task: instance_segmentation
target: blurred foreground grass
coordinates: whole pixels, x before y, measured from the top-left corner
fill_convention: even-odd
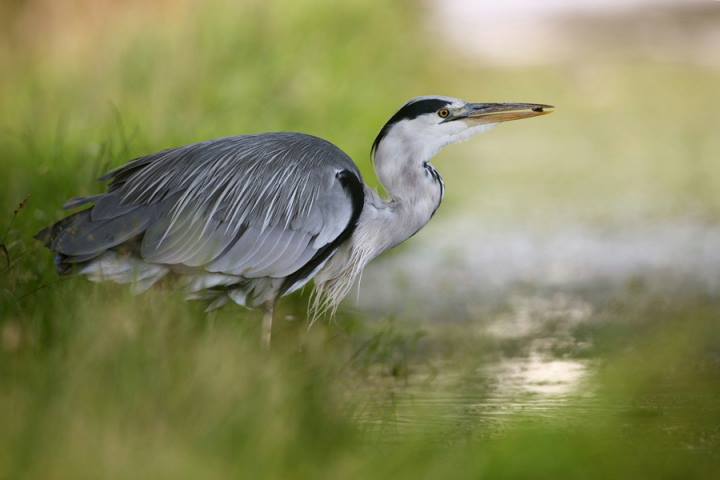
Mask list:
[[[499,422],[490,422],[480,409],[492,394],[493,377],[484,375],[483,367],[500,359],[523,358],[534,338],[499,340],[483,333],[473,321],[455,326],[361,324],[345,316],[334,325],[321,325],[306,333],[302,321],[281,321],[272,355],[259,350],[257,321],[241,320],[231,311],[207,319],[170,292],[158,291],[136,299],[105,285],[80,296],[70,282],[64,282],[32,310],[3,318],[0,363],[0,476],[7,478],[260,478],[529,478],[710,478],[720,465],[720,334],[717,327],[718,304],[699,297],[677,305],[657,298],[616,304],[570,333],[587,348],[558,352],[561,359],[592,359],[595,366],[580,394],[529,412],[508,402]],[[421,401],[436,395],[456,397],[458,401],[435,404]],[[552,328],[538,336],[554,336]]]
[[[442,93],[478,100],[523,100],[555,103],[562,107],[546,124],[512,126],[437,160],[451,185],[447,210],[467,204],[487,217],[546,222],[566,217],[599,220],[693,215],[716,221],[720,206],[716,161],[720,139],[713,131],[718,73],[698,67],[637,63],[583,64],[504,70],[475,67],[442,50],[442,40],[426,34],[418,5],[413,2],[367,4],[358,0],[337,5],[332,2],[177,2],[144,8],[141,3],[98,3],[100,9],[65,9],[40,1],[10,9],[2,46],[0,165],[2,169],[0,240],[8,251],[0,253],[0,478],[388,478],[710,478],[720,467],[720,346],[717,299],[685,294],[670,299],[628,290],[626,297],[597,308],[590,321],[570,327],[571,347],[554,346],[547,354],[591,362],[592,368],[578,395],[537,412],[511,406],[496,424],[478,411],[497,386],[484,368],[501,360],[530,357],[530,345],[558,335],[557,324],[531,336],[497,339],[484,329],[494,315],[461,324],[371,322],[349,311],[332,324],[305,329],[303,295],[285,300],[272,355],[259,351],[257,314],[230,307],[210,318],[168,287],[133,298],[123,287],[55,277],[49,256],[30,236],[60,216],[59,206],[70,196],[96,192],[99,173],[132,157],[173,145],[242,132],[300,130],[328,138],[352,154],[372,184],[368,158],[370,141],[392,110],[412,95]],[[453,397],[453,403],[413,401],[417,394]]]

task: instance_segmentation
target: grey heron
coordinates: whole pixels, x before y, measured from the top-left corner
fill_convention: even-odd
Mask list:
[[[180,277],[189,299],[206,299],[211,310],[231,301],[248,307],[263,307],[262,338],[265,345],[270,343],[274,305],[278,299],[314,280],[313,312],[334,312],[366,265],[378,255],[410,238],[431,219],[444,197],[444,181],[430,161],[443,147],[467,139],[501,122],[550,114],[553,106],[527,103],[469,103],[452,97],[428,96],[412,98],[383,125],[371,148],[375,171],[387,194],[382,195],[365,185],[359,170],[350,157],[332,143],[307,134],[282,132],[234,136],[186,145],[135,159],[99,178],[109,183],[105,193],[72,199],[64,205],[65,210],[84,206],[36,235],[54,254],[59,274],[79,273],[94,281],[107,280],[130,284],[139,293],[170,274]]]

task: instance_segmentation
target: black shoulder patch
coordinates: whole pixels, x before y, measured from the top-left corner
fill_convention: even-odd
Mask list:
[[[381,129],[372,146],[371,152],[374,152],[382,139],[393,125],[403,120],[410,120],[427,113],[432,113],[451,103],[450,101],[434,98],[429,98],[407,103],[397,112],[393,115]]]
[[[313,257],[304,265],[294,272],[285,278],[278,292],[278,298],[290,289],[294,285],[313,273],[315,269],[325,261],[344,242],[350,238],[357,226],[357,223],[364,206],[364,190],[363,185],[359,177],[354,173],[348,170],[342,170],[335,175],[350,197],[352,205],[352,212],[350,220],[338,237],[317,251]]]

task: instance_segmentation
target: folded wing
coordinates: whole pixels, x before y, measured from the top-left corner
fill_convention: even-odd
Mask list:
[[[135,160],[103,177],[110,182],[108,193],[69,201],[70,208],[88,204],[94,205],[61,221],[40,234],[51,248],[60,254],[64,263],[85,261],[129,242],[133,243],[137,255],[146,262],[167,265],[176,265],[251,278],[267,277],[282,278],[326,261],[339,243],[352,233],[363,204],[362,178],[351,159],[334,145],[319,138],[297,133],[273,133],[269,134],[230,137],[169,150]]]

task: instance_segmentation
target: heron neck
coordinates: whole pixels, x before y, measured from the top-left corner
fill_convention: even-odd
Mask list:
[[[340,284],[348,286],[367,263],[385,251],[401,243],[411,237],[428,222],[438,207],[442,198],[443,190],[441,177],[429,165],[426,160],[419,160],[408,154],[396,157],[386,156],[382,149],[378,149],[375,158],[376,173],[389,197],[384,198],[372,188],[365,186],[365,203],[355,230],[349,242],[345,243],[317,276],[315,281],[321,283],[330,279],[346,279]]]
[[[378,177],[389,196],[383,203],[376,221],[383,224],[381,228],[386,232],[382,236],[383,250],[395,246],[413,235],[427,223],[437,209],[442,199],[443,191],[442,179],[429,163],[435,152],[430,152],[385,148],[381,145],[375,155],[375,166]]]
[[[420,197],[426,196],[427,182],[423,182],[426,172],[425,167],[435,155],[438,149],[430,148],[425,145],[415,145],[393,135],[390,135],[380,143],[375,153],[374,160],[375,171],[380,181],[392,201],[411,202]]]

